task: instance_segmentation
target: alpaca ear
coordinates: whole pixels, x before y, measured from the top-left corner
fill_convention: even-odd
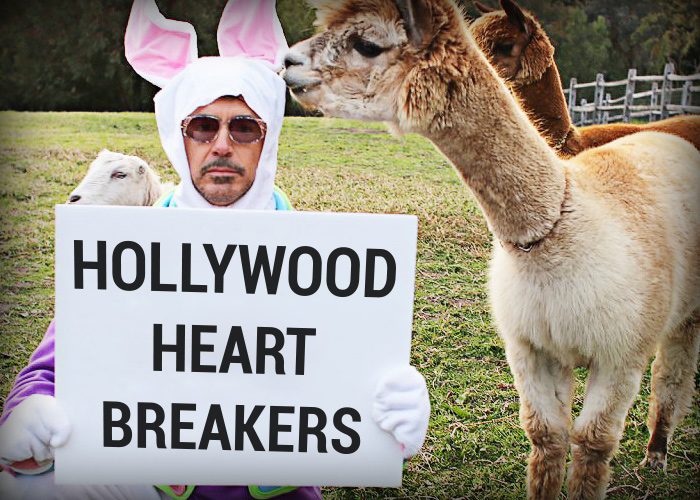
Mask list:
[[[500,0],[500,3],[504,11],[505,11],[510,22],[516,26],[521,32],[528,34],[529,30],[527,24],[527,20],[524,13],[517,3],[513,0]]]
[[[239,56],[266,61],[276,70],[281,69],[284,56],[289,50],[275,7],[275,0],[229,0],[224,9],[217,31],[217,39],[220,55],[226,57],[232,57]]]
[[[483,14],[493,12],[497,9],[488,6],[478,1],[474,1],[474,6]]]
[[[431,35],[433,24],[432,14],[425,0],[396,0],[396,4],[402,18],[410,43],[417,47],[423,47],[427,37]]]
[[[194,29],[189,23],[167,19],[160,13],[154,0],[134,0],[125,34],[125,52],[126,58],[135,71],[142,77],[155,85],[162,87],[189,64],[197,58],[197,37]]]

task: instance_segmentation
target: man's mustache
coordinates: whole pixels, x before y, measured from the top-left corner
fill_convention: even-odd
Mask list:
[[[231,171],[240,175],[246,174],[244,167],[226,158],[218,158],[202,166],[199,175],[205,175],[209,171],[214,168],[220,168],[222,167],[230,169]]]

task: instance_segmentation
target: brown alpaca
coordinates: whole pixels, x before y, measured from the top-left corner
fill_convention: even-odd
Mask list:
[[[528,493],[531,498],[557,499],[563,482],[568,448],[573,449],[568,484],[569,499],[603,498],[609,478],[609,463],[618,446],[627,413],[655,347],[660,347],[654,370],[654,460],[665,461],[665,447],[674,427],[686,412],[692,397],[700,333],[700,153],[690,143],[670,134],[646,132],[630,135],[567,160],[559,158],[537,131],[471,37],[461,12],[453,0],[347,0],[319,5],[320,33],[294,46],[286,58],[285,80],[299,102],[332,116],[389,122],[395,129],[425,135],[451,161],[480,204],[495,239],[489,284],[494,317],[519,394],[521,422],[532,444],[528,468]],[[586,365],[590,370],[583,410],[571,425],[573,368]]]
[[[501,0],[501,10],[492,9],[478,2],[474,4],[484,14],[469,26],[475,40],[486,56],[520,101],[521,106],[551,146],[565,157],[573,156],[584,150],[599,146],[635,132],[651,130],[675,134],[689,141],[700,150],[700,116],[681,116],[645,124],[608,124],[577,128],[571,123],[559,73],[554,58],[554,49],[547,35],[535,17],[530,13],[522,9],[512,0]]]

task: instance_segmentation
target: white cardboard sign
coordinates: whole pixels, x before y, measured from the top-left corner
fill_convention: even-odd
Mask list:
[[[414,216],[115,207],[86,207],[59,205],[56,209],[56,393],[74,428],[68,444],[56,451],[56,482],[106,484],[251,484],[365,486],[400,486],[403,461],[398,443],[371,420],[373,391],[383,373],[409,362],[417,228]]]

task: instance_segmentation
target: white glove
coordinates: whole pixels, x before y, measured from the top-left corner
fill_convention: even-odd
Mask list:
[[[14,463],[34,459],[43,471],[49,468],[54,456],[54,449],[66,443],[71,431],[71,426],[66,415],[53,396],[35,394],[28,397],[17,406],[0,428],[0,460],[10,466]],[[30,472],[39,473],[38,469]]]
[[[413,366],[405,366],[395,370],[383,378],[377,385],[372,413],[373,418],[380,428],[390,433],[402,446],[405,458],[415,455],[420,449],[425,439],[429,421],[430,405],[425,379]]]

